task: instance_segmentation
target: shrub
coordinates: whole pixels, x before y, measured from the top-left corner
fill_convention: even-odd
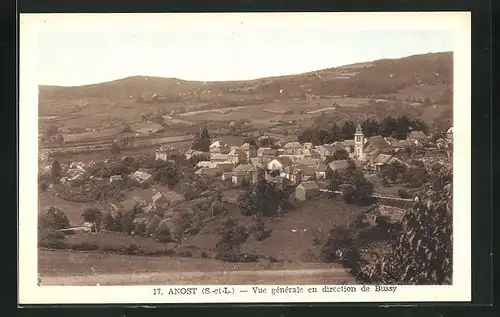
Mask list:
[[[412,198],[412,197],[410,193],[404,189],[399,189],[397,192],[397,193],[399,197],[407,199]]]
[[[49,240],[41,241],[39,244],[40,247],[51,249],[67,249],[68,247],[68,245],[62,240],[56,239],[52,239],[54,240]]]
[[[189,251],[181,251],[177,253],[177,256],[182,257],[191,257],[193,256],[191,252]]]
[[[51,206],[47,211],[45,215],[39,215],[39,227],[45,229],[52,230],[65,229],[70,226],[70,222],[68,217],[61,210],[54,206]]]
[[[209,258],[209,256],[207,252],[206,251],[202,251],[201,253],[201,257],[205,259]]]
[[[70,249],[74,251],[95,251],[99,249],[100,248],[97,244],[85,242],[80,243],[76,244],[70,246]]]

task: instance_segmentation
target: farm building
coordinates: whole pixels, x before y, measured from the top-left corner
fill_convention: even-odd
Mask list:
[[[295,190],[295,196],[297,200],[299,200],[304,201],[312,198],[318,195],[319,193],[319,188],[316,182],[312,181],[307,181],[309,182],[303,182],[298,185]]]

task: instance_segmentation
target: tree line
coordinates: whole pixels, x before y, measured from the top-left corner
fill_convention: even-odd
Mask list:
[[[372,118],[367,119],[360,123],[364,136],[367,137],[378,135],[385,137],[390,137],[401,140],[406,139],[409,131],[419,131],[428,132],[428,126],[421,120],[416,118],[412,118],[406,115],[395,117],[389,116],[379,121]],[[349,139],[353,139],[356,131],[356,124],[352,121],[346,121],[341,124],[334,122],[329,122],[323,125],[319,121],[314,125],[306,129],[298,136],[297,141],[301,143],[310,142],[315,145],[328,144],[339,141],[343,141]]]

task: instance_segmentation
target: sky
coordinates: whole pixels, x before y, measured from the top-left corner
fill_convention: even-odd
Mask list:
[[[176,29],[148,31],[58,31],[41,32],[38,37],[38,58],[39,84],[46,85],[75,86],[110,81],[135,75],[166,77],[173,77],[185,80],[213,81],[224,80],[246,80],[272,76],[288,75],[386,58],[398,58],[418,54],[433,52],[453,51],[453,35],[452,31],[424,30],[401,30],[397,31],[377,30],[345,30],[322,28],[259,28],[229,27],[227,28],[208,28]]]

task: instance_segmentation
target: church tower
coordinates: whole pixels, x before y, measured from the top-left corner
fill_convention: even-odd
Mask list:
[[[364,137],[363,131],[360,125],[358,124],[356,131],[354,135],[354,159],[361,161],[364,161],[365,157],[364,158],[364,153],[363,151],[365,142]]]

